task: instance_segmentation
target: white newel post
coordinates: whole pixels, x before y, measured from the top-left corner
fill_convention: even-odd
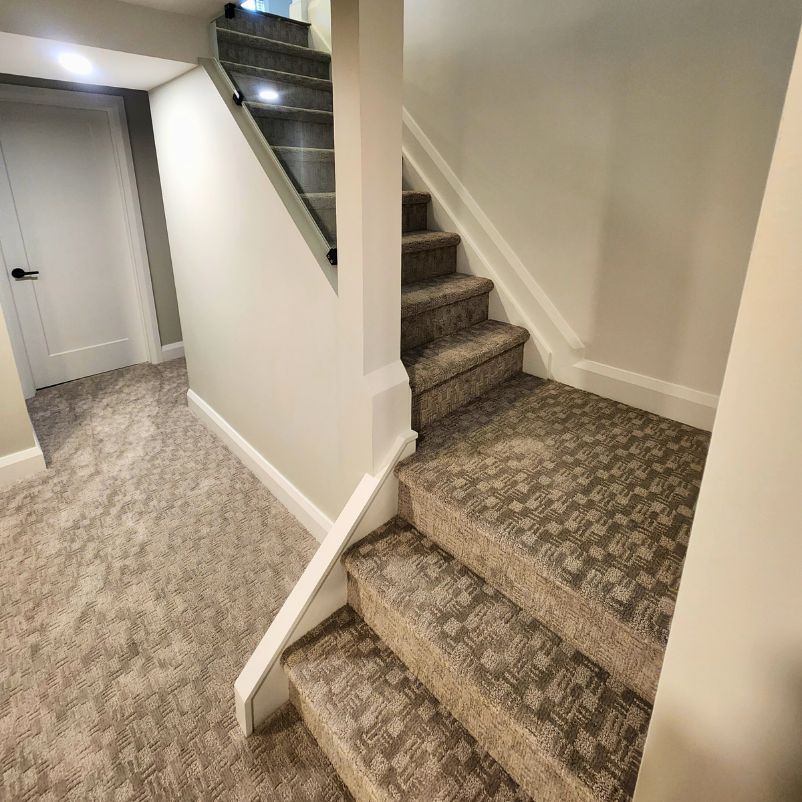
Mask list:
[[[407,375],[400,361],[401,205],[401,160],[403,28],[403,0],[335,0],[331,8],[337,190],[338,263],[341,409],[345,410],[343,424],[347,481],[353,487],[365,471],[372,472],[386,455],[396,437],[410,426],[410,399]]]

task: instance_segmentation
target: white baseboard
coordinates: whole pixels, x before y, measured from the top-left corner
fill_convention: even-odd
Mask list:
[[[162,361],[168,361],[170,360],[184,357],[184,348],[183,341],[167,344],[161,346],[161,355]]]
[[[247,441],[220,415],[191,389],[187,393],[189,408],[205,427],[223,441],[226,445],[240,460],[300,522],[318,541],[322,541],[333,525],[333,521],[324,513],[287,478]]]
[[[644,375],[589,360],[581,360],[571,366],[555,368],[555,379],[581,389],[708,431],[712,430],[718,402],[718,396]]]
[[[37,440],[35,446],[4,456],[0,457],[0,487],[29,477],[45,470],[46,466],[42,450]]]

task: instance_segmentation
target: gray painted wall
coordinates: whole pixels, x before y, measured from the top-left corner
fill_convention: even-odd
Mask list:
[[[0,83],[107,94],[121,96],[124,100],[142,215],[161,342],[167,344],[181,341],[182,337],[169,243],[166,225],[159,172],[154,141],[148,92],[71,83],[4,74],[0,74]]]

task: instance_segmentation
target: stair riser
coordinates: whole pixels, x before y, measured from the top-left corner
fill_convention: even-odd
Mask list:
[[[331,244],[336,243],[336,209],[332,206],[328,204],[324,206],[314,204],[305,199],[306,204],[324,235]]]
[[[277,152],[277,157],[301,193],[328,192],[335,192],[335,168],[333,158],[314,156],[294,155],[290,157]]]
[[[402,209],[402,232],[410,232],[423,230],[427,228],[427,204],[423,203],[417,204],[403,204]]]
[[[456,245],[436,249],[402,253],[402,283],[414,283],[425,279],[456,272],[456,265],[457,256]]]
[[[332,111],[333,107],[331,92],[255,76],[237,72],[232,72],[232,76],[236,84],[243,93],[248,101],[266,102],[258,96],[261,90],[274,90],[280,96],[274,103],[299,108]]]
[[[277,146],[281,145],[312,148],[334,148],[333,125],[315,123],[303,121],[254,116],[267,141],[270,145]]]
[[[221,17],[215,22],[218,28],[236,31],[305,47],[309,45],[309,36],[308,27],[275,18],[241,12],[232,19]]]
[[[496,356],[479,365],[464,372],[418,395],[413,395],[412,404],[412,428],[419,431],[428,424],[441,418],[522,371],[523,359],[523,344]]]
[[[356,802],[374,802],[381,799],[380,789],[374,787],[369,778],[356,769],[346,750],[342,746],[336,736],[316,712],[313,705],[308,702],[293,681],[289,680],[289,699],[300,715],[305,725],[335,769],[340,778],[354,797]]]
[[[251,47],[237,43],[221,41],[218,46],[220,60],[227,61],[284,72],[326,79],[330,79],[330,67],[329,62],[258,48]]]
[[[518,605],[622,681],[648,701],[653,702],[663,654],[659,649],[644,644],[633,637],[630,631],[575,593],[546,579],[534,571],[516,553],[506,553],[466,514],[442,502],[419,487],[411,487],[401,480],[399,484],[399,515]]]
[[[532,741],[532,734],[490,702],[483,688],[466,682],[464,677],[454,675],[446,659],[410,626],[410,619],[403,616],[350,574],[348,578],[348,603],[452,714],[473,736],[482,747],[504,767],[511,777],[539,802],[591,802],[593,795],[574,778],[567,776],[545,756],[538,744]]]
[[[488,319],[489,294],[483,294],[402,319],[401,326],[401,350],[404,351],[466,328]]]

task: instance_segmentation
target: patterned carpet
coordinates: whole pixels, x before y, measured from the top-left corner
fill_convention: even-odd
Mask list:
[[[647,698],[652,698],[668,635],[709,440],[708,433],[565,385],[522,374],[424,431],[415,454],[399,466],[401,515],[522,607],[569,638],[605,668],[612,669]]]
[[[39,391],[29,409],[49,466],[48,472],[0,491],[0,633],[3,655],[0,671],[0,800],[153,800],[338,800],[349,799],[332,768],[292,710],[287,709],[252,739],[241,738],[234,719],[232,682],[316,548],[316,542],[241,464],[189,414],[185,401],[187,378],[182,360],[158,366],[140,365]]]

